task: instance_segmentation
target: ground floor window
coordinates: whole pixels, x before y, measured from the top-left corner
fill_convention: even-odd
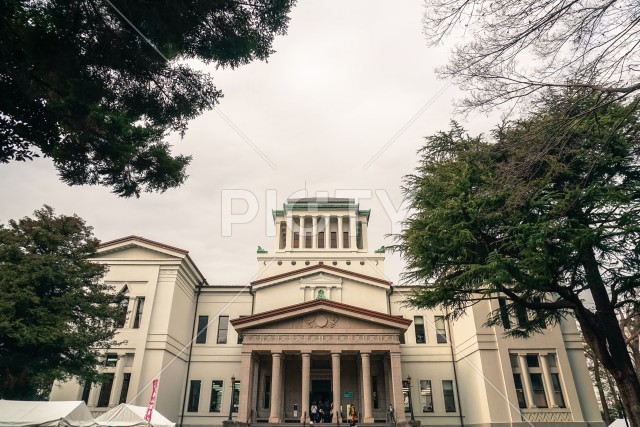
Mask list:
[[[445,380],[442,382],[443,386],[443,390],[445,409],[446,412],[456,412],[456,407],[454,395],[453,384],[452,380]]]
[[[223,387],[223,381],[219,380],[213,380],[212,382],[210,403],[210,407],[209,412],[221,412],[221,408]]]
[[[190,380],[190,386],[188,402],[187,411],[190,412],[198,412],[201,386],[201,380]]]
[[[126,403],[129,386],[130,385],[131,373],[124,373],[123,376],[123,381],[120,396],[119,403]]]
[[[420,380],[420,391],[422,411],[425,412],[434,412],[433,403],[432,388],[431,384],[431,380]]]
[[[409,391],[409,383],[406,381],[402,381],[403,391],[404,410],[406,413],[410,412]]]
[[[99,398],[97,403],[97,407],[105,407],[109,406],[109,401],[114,379],[114,374],[105,374],[105,380],[102,384],[100,391]]]
[[[240,381],[236,381],[233,386],[233,412],[238,412],[239,403],[240,389]]]

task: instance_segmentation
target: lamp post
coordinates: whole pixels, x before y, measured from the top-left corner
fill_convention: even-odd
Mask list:
[[[232,416],[234,399],[235,385],[235,377],[236,376],[232,375],[231,380],[231,389],[229,413],[228,420],[232,422]]]
[[[411,378],[409,374],[407,378],[408,388],[408,393],[409,405],[411,417],[411,421],[415,421],[413,407],[412,403],[411,388]]]

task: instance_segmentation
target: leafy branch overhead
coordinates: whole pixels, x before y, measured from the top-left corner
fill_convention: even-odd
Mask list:
[[[109,1],[55,1],[37,2],[14,0],[0,3],[0,52],[3,62],[0,72],[0,162],[25,161],[41,155],[52,158],[62,180],[71,185],[106,185],[122,197],[139,196],[142,191],[163,191],[180,185],[185,179],[189,156],[171,154],[166,138],[169,132],[184,133],[189,121],[216,104],[222,95],[208,74],[190,67],[187,61],[194,59],[224,67],[235,67],[257,60],[264,60],[273,52],[271,48],[275,36],[285,32],[293,0],[150,2],[113,0]],[[116,8],[145,36],[146,40],[117,12]]]

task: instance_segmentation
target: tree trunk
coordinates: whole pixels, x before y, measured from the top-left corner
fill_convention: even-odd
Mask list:
[[[600,364],[597,358],[594,357],[593,361],[594,369],[594,373],[596,385],[601,403],[603,411],[603,417],[605,422],[607,426],[612,422],[610,414],[607,400],[605,396],[602,382],[600,374]]]

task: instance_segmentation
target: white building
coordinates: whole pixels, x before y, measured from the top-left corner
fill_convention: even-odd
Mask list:
[[[283,210],[273,211],[277,234],[274,251],[258,250],[258,274],[248,286],[209,286],[186,251],[134,236],[102,244],[96,261],[111,266],[105,281],[129,296],[128,319],[116,337],[125,343],[106,351],[104,370],[112,380],[92,387],[76,383],[55,384],[51,400],[86,400],[92,412],[104,411],[124,401],[145,406],[150,398],[152,379],[160,379],[156,408],[170,419],[186,426],[222,425],[232,411],[233,420],[246,423],[310,422],[312,407],[324,410],[333,421],[345,422],[349,406],[355,405],[360,423],[386,422],[388,404],[394,404],[396,422],[403,423],[413,416],[424,425],[481,426],[569,425],[603,427],[575,322],[570,318],[555,328],[525,340],[505,339],[502,327],[484,327],[487,314],[505,301],[488,301],[475,305],[464,318],[450,324],[444,320],[444,311],[409,310],[401,305],[410,287],[396,287],[384,277],[384,250],[368,250],[367,226],[370,213],[348,199],[303,199],[285,204]]]

